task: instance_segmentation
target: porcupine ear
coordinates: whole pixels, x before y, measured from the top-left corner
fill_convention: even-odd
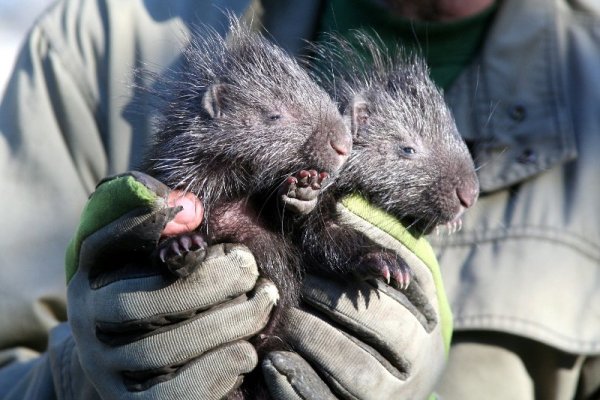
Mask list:
[[[353,139],[357,138],[363,134],[365,129],[369,122],[369,116],[370,116],[368,103],[362,96],[356,95],[352,100],[348,107],[347,113],[350,117],[351,125],[351,130]]]
[[[212,119],[221,117],[226,106],[227,101],[228,85],[223,83],[217,83],[209,86],[203,96],[202,101],[202,107],[208,114]]]

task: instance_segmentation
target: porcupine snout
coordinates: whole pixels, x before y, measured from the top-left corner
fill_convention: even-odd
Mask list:
[[[478,185],[473,181],[470,180],[462,183],[456,187],[456,194],[461,205],[466,209],[472,207],[475,203],[478,197],[479,192]]]
[[[346,125],[337,120],[332,122],[328,128],[327,137],[328,145],[330,150],[333,170],[337,170],[347,161],[352,149],[352,138],[349,130]]]

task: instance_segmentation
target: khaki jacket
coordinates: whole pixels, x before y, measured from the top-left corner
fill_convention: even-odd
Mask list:
[[[597,110],[600,90],[600,10],[593,0],[572,2],[561,0],[504,0],[480,57],[462,74],[447,95],[462,133],[472,145],[479,168],[483,194],[478,205],[466,218],[463,231],[448,238],[435,239],[454,311],[457,329],[492,329],[526,336],[575,353],[600,353],[600,220],[596,209],[600,201],[599,171],[600,118]],[[0,206],[4,211],[0,233],[0,348],[23,346],[40,351],[46,347],[48,330],[66,317],[63,256],[85,200],[101,177],[135,168],[141,157],[141,148],[149,141],[150,122],[145,116],[150,101],[132,89],[133,67],[143,67],[159,72],[177,64],[179,52],[189,25],[201,22],[225,27],[222,9],[231,6],[238,13],[249,13],[250,1],[217,1],[214,8],[195,1],[146,2],[119,0],[98,1],[80,0],[56,3],[40,19],[30,33],[0,107]],[[283,46],[296,53],[316,29],[319,1],[285,2],[273,0],[262,2],[269,11],[262,16],[262,23]],[[0,351],[0,364],[32,353],[15,350]]]

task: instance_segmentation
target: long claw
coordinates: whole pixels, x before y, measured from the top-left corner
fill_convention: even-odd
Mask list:
[[[383,277],[388,285],[390,284],[390,272],[388,267],[386,265],[383,269],[382,273]]]
[[[190,250],[192,243],[192,239],[186,236],[184,236],[179,239],[179,241],[181,246],[186,252],[190,251]]]
[[[319,175],[319,183],[322,183],[329,178],[329,173],[325,172],[321,172]]]
[[[166,262],[167,250],[167,249],[168,248],[164,247],[160,249],[159,253],[159,257],[162,263]]]
[[[192,236],[192,242],[199,248],[204,248],[206,245],[206,243],[204,239],[201,235],[195,234],[193,235]]]
[[[181,251],[181,249],[177,241],[173,241],[170,246],[172,251],[175,253],[179,256],[182,254]]]
[[[411,274],[407,271],[406,271],[402,274],[403,276],[403,290],[406,290],[408,287],[411,281]]]

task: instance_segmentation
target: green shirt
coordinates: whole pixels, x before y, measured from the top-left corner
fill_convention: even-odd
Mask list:
[[[394,16],[380,6],[369,0],[330,0],[323,15],[320,28],[320,32],[336,32],[346,37],[351,30],[376,28],[378,33],[382,40],[389,49],[393,49],[399,44],[410,50],[419,52],[426,60],[430,68],[432,78],[441,88],[448,88],[461,71],[471,60],[478,51],[497,8],[496,3],[479,13],[470,17],[455,21],[449,22],[416,21]]]

